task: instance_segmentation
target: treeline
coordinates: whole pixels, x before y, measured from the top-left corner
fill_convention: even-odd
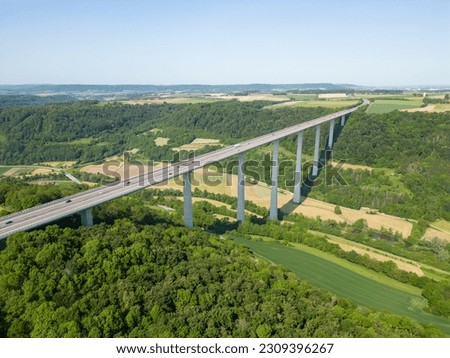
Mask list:
[[[446,94],[443,99],[439,98],[432,98],[428,97],[428,96],[423,98],[423,101],[425,105],[430,104],[446,104],[450,103],[449,94]]]
[[[450,271],[450,244],[438,239],[427,241],[421,239],[428,225],[427,221],[420,221],[414,224],[410,238],[403,238],[400,234],[387,230],[378,231],[368,228],[362,219],[351,225],[328,220],[312,219],[297,214],[287,216],[283,219],[297,223],[297,231],[301,228],[313,230],[332,235],[340,236],[353,241],[444,270]],[[85,190],[86,186],[81,186],[74,183],[69,186],[61,186],[51,184],[41,185],[27,183],[21,180],[0,181],[0,205],[7,209],[0,212],[4,215],[16,211],[21,210]],[[134,197],[151,205],[164,205],[175,209],[179,224],[183,222],[183,212],[182,201],[176,198],[182,196],[181,190],[168,189],[162,190],[155,188],[140,191],[127,197],[127,201]],[[223,231],[227,226],[227,221],[215,219],[210,213],[229,216],[230,212],[225,213],[213,207],[200,205],[194,205],[196,224],[207,229]],[[223,194],[215,194],[195,188],[192,196],[215,200],[230,205],[231,210],[236,210],[237,204],[237,198]],[[253,213],[255,215],[246,215],[251,222],[263,223],[267,220],[268,210],[247,200],[245,204],[246,211]],[[113,217],[103,217],[102,216],[101,220],[112,223]],[[93,175],[86,178],[94,181],[99,176]],[[129,213],[124,213],[122,217],[127,218]],[[235,229],[232,224],[227,229]],[[115,205],[116,200],[110,204]]]
[[[263,134],[295,124],[332,112],[329,108],[289,108],[272,111],[262,109],[269,102],[259,102],[243,103],[234,101],[212,103],[190,104],[128,105],[115,103],[103,104],[92,102],[79,102],[68,104],[53,104],[40,107],[27,106],[0,109],[0,162],[6,164],[29,164],[45,161],[77,160],[83,162],[101,160],[108,156],[138,147],[146,158],[158,160],[173,160],[173,153],[169,147],[182,145],[203,134],[229,143]],[[158,135],[149,131],[155,128],[164,129],[163,134],[170,138],[170,146],[156,146],[154,140]]]
[[[401,173],[400,167],[395,174],[388,174],[382,170],[368,170],[338,169],[339,178],[343,179],[340,183],[336,182],[327,184],[324,180],[320,185],[314,186],[309,197],[335,204],[359,210],[362,206],[377,209],[382,212],[402,217],[420,220],[434,221],[439,218],[450,220],[448,184],[444,173],[450,169],[450,162],[428,159],[416,164],[426,165],[428,173]],[[334,170],[332,166],[325,166],[323,179],[333,176],[327,174]]]
[[[294,224],[286,227],[278,225],[269,226],[273,224],[268,222],[268,210],[246,201],[246,210],[256,215],[247,215],[247,222],[259,224],[251,227],[263,233],[266,227],[271,227],[273,237],[280,240],[293,235],[306,235],[307,230],[311,230],[342,237],[352,241],[409,259],[429,265],[443,270],[450,271],[450,244],[442,240],[435,239],[430,241],[420,240],[427,226],[426,222],[422,221],[413,224],[413,228],[411,236],[405,240],[400,234],[385,229],[377,230],[368,228],[366,222],[361,219],[352,224],[342,222],[338,223],[332,220],[324,220],[308,218],[302,215],[292,214],[284,217],[285,220]],[[235,217],[235,213],[223,208],[218,208],[212,205],[196,203],[194,207],[194,218],[197,225],[209,230],[222,232],[221,227],[225,226],[229,230],[237,229],[237,225],[226,225],[226,221],[214,219],[211,213]],[[151,189],[134,194],[142,200],[149,200],[153,205],[162,204],[176,209],[182,223],[183,212],[182,202],[174,198],[183,196],[181,191],[171,189],[167,190]],[[237,198],[222,194],[214,194],[196,189],[192,192],[194,197],[202,197],[222,202],[230,205],[232,209],[236,209]],[[372,260],[366,266],[380,272],[393,268],[388,263],[385,269],[382,263]],[[402,271],[393,273],[391,277],[397,278],[402,282],[406,282]],[[410,283],[421,288],[428,282],[416,283],[414,277]],[[351,254],[348,259],[353,260]],[[344,251],[343,256],[348,255]]]
[[[139,214],[128,219],[118,219],[110,224],[100,224],[91,228],[63,229],[53,225],[41,230],[17,234],[9,238],[6,247],[0,254],[0,334],[5,337],[324,337],[420,337],[443,336],[442,332],[432,327],[426,327],[410,319],[357,306],[352,301],[334,296],[322,290],[314,288],[284,269],[253,258],[245,248],[227,240],[223,240],[200,229],[187,229],[172,221],[171,214],[149,209],[141,204],[135,205],[125,199],[101,206],[96,212],[101,216],[120,217],[126,213]]]
[[[368,114],[362,111],[358,111],[353,114],[335,147],[335,155],[342,159],[346,159],[351,163],[355,163],[378,167],[400,168],[402,172],[423,173],[425,169],[423,164],[413,165],[421,162],[425,159],[433,156],[446,162],[450,156],[450,149],[448,145],[450,138],[450,113],[431,113],[413,112],[409,113],[396,111],[383,114]]]
[[[287,229],[281,225],[265,224],[267,225],[256,225],[250,222],[246,222],[237,229],[239,233],[267,236],[280,240],[284,240],[288,242],[293,242],[302,243],[308,246],[327,252],[351,262],[381,273],[398,281],[422,288],[427,284],[435,281],[426,277],[398,269],[397,265],[391,261],[382,262],[371,258],[367,255],[360,255],[353,251],[344,251],[336,244],[328,242],[324,235],[318,235],[306,234],[303,228],[299,228],[297,225],[291,226]]]
[[[381,261],[371,258],[367,255],[362,255],[358,254],[354,251],[346,251],[340,248],[339,245],[328,242],[325,235],[314,235],[307,233],[304,226],[299,226],[297,223],[288,227],[270,222],[264,225],[256,224],[247,221],[238,227],[237,232],[249,239],[253,239],[251,235],[269,237],[286,242],[292,242],[301,243],[328,253],[351,262],[383,274],[400,282],[408,284],[422,289],[422,294],[428,301],[429,306],[428,311],[447,318],[450,317],[450,280],[437,282],[429,277],[423,276],[419,276],[415,273],[406,271],[399,269],[395,263],[391,261]],[[359,225],[354,225],[357,230]]]
[[[5,215],[11,212],[23,210],[41,204],[67,196],[87,189],[86,185],[81,185],[75,184],[69,187],[61,187],[54,185],[42,185],[30,184],[20,181],[15,180],[13,181],[0,181],[0,206],[6,207],[8,210],[0,211],[0,215]]]
[[[24,106],[40,106],[52,103],[58,103],[73,102],[78,100],[72,96],[64,95],[38,96],[32,95],[0,95],[0,108]]]
[[[349,185],[332,187],[321,186],[313,189],[326,200],[336,204],[355,208],[366,206],[379,209],[386,213],[411,218],[432,221],[442,218],[450,221],[450,190],[448,186],[448,174],[450,170],[450,123],[450,113],[422,113],[418,112],[408,113],[396,111],[384,114],[367,114],[358,110],[350,119],[335,146],[334,157],[355,164],[361,164],[379,168],[391,168],[395,170],[395,175],[398,179],[379,171],[373,171],[369,174],[346,171],[341,171]],[[394,182],[395,178],[400,184]]]

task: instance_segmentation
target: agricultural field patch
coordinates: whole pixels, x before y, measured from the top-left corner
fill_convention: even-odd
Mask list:
[[[429,104],[425,107],[417,108],[413,108],[401,110],[401,111],[410,112],[418,112],[437,113],[446,112],[450,111],[450,104],[446,103],[442,103],[438,104]]]
[[[72,168],[76,163],[76,161],[60,161],[62,162],[56,161],[53,161],[49,162],[45,162],[39,163],[40,165],[47,166],[55,168]]]
[[[161,137],[157,137],[154,141],[155,141],[156,146],[164,146],[168,144],[170,138]]]
[[[289,209],[289,212],[301,214],[307,217],[312,218],[320,217],[324,220],[334,220],[337,222],[344,222],[353,223],[360,219],[364,219],[369,227],[379,230],[383,228],[390,229],[394,232],[399,232],[405,238],[411,234],[412,224],[406,220],[401,218],[380,213],[368,214],[367,209],[357,210],[340,206],[342,213],[338,215],[335,212],[335,205],[314,199],[306,198],[301,205],[292,204],[292,193],[286,190],[278,189],[278,204],[283,212],[284,207]],[[217,172],[205,168],[194,171],[192,182],[193,189],[197,187],[201,190],[205,190],[212,193],[225,194],[236,197],[237,195],[237,176],[230,174],[224,174]],[[262,207],[269,208],[270,204],[270,188],[266,183],[259,182],[256,184],[247,184],[245,190],[245,199],[251,201],[257,205]],[[169,180],[168,184],[157,184],[157,187],[166,188],[173,188],[179,190],[183,190],[181,177]]]
[[[427,241],[431,241],[433,238],[437,238],[441,240],[443,240],[449,243],[450,243],[450,233],[442,230],[430,227],[426,229],[425,233],[422,239]]]
[[[324,94],[319,94],[318,97],[320,99],[329,99],[340,98],[344,98],[348,97],[346,93],[322,93]]]
[[[371,258],[381,262],[390,261],[394,262],[399,269],[406,271],[415,273],[419,276],[423,276],[424,274],[419,265],[419,264],[408,263],[406,259],[401,258],[394,255],[385,253],[379,250],[341,238],[335,237],[328,234],[324,234],[318,233],[322,236],[328,237],[329,242],[337,244],[342,250],[347,251],[353,251],[361,255],[367,255]]]
[[[171,148],[173,149],[171,150],[178,151],[184,150],[187,151],[194,150],[199,150],[203,148],[208,145],[220,145],[220,140],[216,139],[200,138],[195,138],[191,143],[182,145],[183,146]]]
[[[446,220],[442,219],[436,221],[432,223],[431,224],[431,225],[443,231],[450,233],[450,222]]]
[[[350,107],[356,105],[360,100],[353,99],[349,100],[345,99],[340,99],[328,100],[322,99],[324,100],[317,100],[295,101],[285,102],[264,107],[266,108],[271,109],[276,109],[286,107],[299,107],[308,108],[321,107],[337,109],[341,108]]]
[[[32,171],[31,175],[47,175],[51,174],[55,172],[53,169],[41,168],[39,168]]]
[[[85,138],[81,138],[76,140],[63,142],[58,142],[59,145],[86,145],[91,144],[94,140],[94,138],[92,137],[87,137]]]
[[[339,162],[330,161],[329,164],[334,167],[334,166],[339,165],[343,169],[362,170],[372,171],[374,168],[369,166],[352,164],[349,163]]]
[[[408,109],[421,107],[423,103],[421,97],[413,100],[380,99],[377,99],[372,102],[367,109],[365,113],[387,113],[396,110]]]
[[[8,172],[11,168],[10,166],[0,166],[0,175],[3,175]]]
[[[241,102],[265,101],[279,102],[280,101],[288,101],[290,96],[284,95],[275,95],[271,93],[251,93],[247,95],[237,95],[222,93],[218,93],[216,94],[211,94],[211,97],[214,98],[224,100],[237,100]]]
[[[256,254],[276,264],[283,265],[303,279],[308,280],[311,284],[328,290],[337,295],[350,298],[362,305],[372,307],[381,310],[387,310],[398,315],[407,316],[425,324],[434,324],[448,334],[450,333],[450,320],[429,314],[423,311],[426,302],[419,293],[413,294],[366,277],[340,265],[296,248],[283,245],[279,243],[248,240],[234,235],[233,240],[248,247]]]
[[[161,97],[157,98],[146,99],[128,100],[122,100],[118,102],[126,104],[138,105],[149,104],[162,104],[166,103],[175,104],[186,104],[207,103],[216,102],[222,100],[221,98],[207,97]]]
[[[122,179],[128,178],[142,174],[148,173],[155,169],[160,168],[162,164],[151,166],[144,165],[131,163],[126,163],[114,161],[109,161],[102,164],[96,165],[87,165],[80,169],[79,171],[94,174],[102,174],[110,177],[114,177]]]
[[[6,176],[15,177],[23,175],[28,175],[32,173],[35,168],[30,166],[19,166],[15,167],[10,167],[10,169],[4,172],[3,175]]]
[[[288,94],[289,99],[296,101],[303,101],[314,100],[318,98],[318,95],[316,94]]]
[[[2,174],[5,176],[13,176],[18,172],[20,168],[14,167],[9,167],[5,170],[4,170]]]

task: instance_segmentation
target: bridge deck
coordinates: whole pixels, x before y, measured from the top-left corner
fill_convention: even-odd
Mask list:
[[[32,229],[109,201],[153,185],[224,159],[283,138],[342,116],[350,114],[363,105],[367,105],[369,101],[365,99],[362,104],[350,109],[343,110],[277,131],[196,157],[188,161],[176,163],[172,165],[130,178],[125,178],[118,182],[93,189],[28,209],[5,216],[0,218],[0,239],[4,239],[13,233]]]

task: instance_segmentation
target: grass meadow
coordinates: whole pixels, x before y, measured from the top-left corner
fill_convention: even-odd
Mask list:
[[[387,310],[398,315],[410,317],[424,324],[433,324],[446,333],[450,335],[450,320],[426,313],[423,309],[427,302],[417,293],[415,294],[410,290],[396,288],[380,280],[368,278],[359,273],[324,258],[294,247],[286,246],[276,242],[269,242],[255,241],[233,236],[235,241],[248,247],[256,254],[276,264],[280,264],[297,274],[300,278],[308,281],[313,285],[328,290],[337,295],[349,298],[362,305],[372,307],[378,310]]]
[[[419,108],[423,104],[421,97],[417,100],[403,100],[377,99],[373,102],[370,105],[365,112],[372,114],[373,113],[387,113],[396,110],[415,108]]]

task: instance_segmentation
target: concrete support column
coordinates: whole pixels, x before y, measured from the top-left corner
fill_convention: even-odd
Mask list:
[[[184,205],[184,223],[186,227],[193,227],[193,221],[192,198],[191,183],[190,176],[190,172],[188,172],[183,174],[183,191],[184,199],[183,197]]]
[[[299,202],[300,204],[301,196],[302,173],[302,165],[301,161],[302,157],[303,132],[303,131],[298,132],[297,150],[296,163],[294,187],[294,195],[293,202],[298,204]]]
[[[328,148],[331,149],[332,149],[333,145],[334,134],[335,120],[336,119],[332,119],[330,122],[329,134],[328,141]]]
[[[345,124],[345,116],[344,114],[341,118],[341,126],[344,126]]]
[[[316,126],[315,146],[314,149],[314,159],[312,171],[312,176],[316,176],[318,175],[319,167],[319,154],[320,140],[320,136],[321,126],[320,124]]]
[[[278,182],[279,162],[278,158],[279,140],[273,141],[273,156],[272,160],[271,183],[271,193],[270,212],[269,216],[270,220],[277,220],[278,218],[277,192],[278,188]]]
[[[237,207],[237,221],[242,222],[244,221],[245,217],[245,184],[244,175],[245,157],[245,153],[240,153],[238,159],[239,157],[238,168],[238,184]]]
[[[93,221],[92,208],[88,208],[80,212],[82,226],[89,227],[93,226]]]

